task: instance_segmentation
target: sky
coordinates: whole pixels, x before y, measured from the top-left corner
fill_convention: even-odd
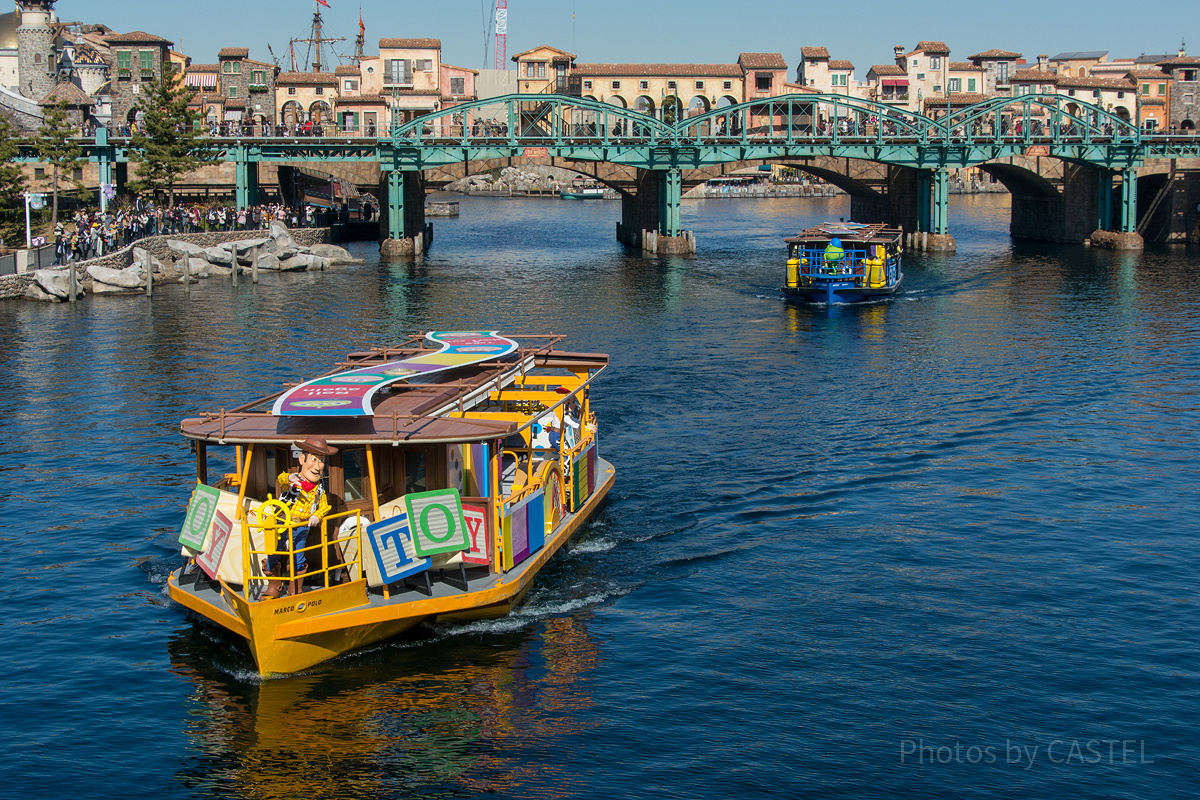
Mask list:
[[[929,0],[800,3],[793,0],[605,0],[509,0],[507,56],[545,43],[574,53],[580,62],[735,63],[739,52],[781,52],[794,79],[801,46],[827,46],[834,59],[852,60],[856,79],[863,81],[871,64],[891,63],[894,44],[911,50],[919,39],[946,41],[954,61],[991,48],[1020,52],[1032,63],[1038,54],[1107,49],[1110,58],[1177,52],[1183,38],[1195,43],[1192,51],[1200,54],[1200,13],[1184,13],[1188,0],[1144,0],[1134,6],[1109,0],[1054,2],[1031,0],[936,2]],[[285,68],[289,39],[309,34],[314,0],[209,0],[183,3],[176,0],[58,0],[56,7],[60,20],[103,23],[120,32],[142,30],[168,38],[196,63],[214,63],[220,47],[250,47],[251,58],[270,62],[269,43]],[[476,69],[493,67],[488,23],[495,0],[437,0],[423,3],[394,0],[327,0],[331,8],[322,8],[327,35],[347,38],[336,46],[343,55],[352,54],[360,7],[366,28],[367,54],[375,54],[380,37],[441,38],[444,62]]]

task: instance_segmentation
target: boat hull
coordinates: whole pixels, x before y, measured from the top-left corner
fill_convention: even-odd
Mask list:
[[[599,464],[602,471],[594,493],[577,513],[566,516],[542,549],[488,588],[450,596],[391,603],[369,596],[365,580],[304,592],[298,596],[253,602],[244,599],[239,590],[222,583],[219,592],[195,592],[180,584],[181,570],[172,573],[168,581],[168,594],[173,600],[247,640],[259,672],[262,676],[299,672],[340,655],[390,638],[428,620],[459,622],[504,617],[522,600],[543,565],[586,523],[605,499],[615,479],[614,467],[601,459]]]
[[[894,295],[903,280],[902,274],[899,280],[889,286],[874,288],[858,286],[851,280],[832,280],[824,281],[814,280],[811,285],[798,287],[786,286],[781,287],[781,291],[789,297],[813,303],[842,304],[855,303],[882,299]]]

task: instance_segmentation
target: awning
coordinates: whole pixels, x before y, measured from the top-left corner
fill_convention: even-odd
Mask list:
[[[216,88],[218,75],[210,73],[194,73],[192,74],[185,74],[184,79],[185,85],[203,88]]]
[[[884,78],[882,81],[882,85],[887,86],[908,86],[909,82],[907,78]]]

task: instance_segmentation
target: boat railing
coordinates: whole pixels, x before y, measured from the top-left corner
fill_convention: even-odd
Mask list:
[[[352,575],[362,576],[362,532],[370,521],[361,511],[355,510],[329,515],[321,520],[316,542],[299,548],[295,546],[295,533],[297,528],[306,526],[306,520],[292,520],[288,507],[281,502],[270,498],[255,509],[242,516],[243,558],[243,597],[252,600],[252,584],[264,584],[270,581],[290,581],[320,577],[323,581],[323,588],[331,587],[331,572],[345,568]],[[260,559],[275,557],[287,564],[280,575],[273,575],[262,569]],[[298,575],[295,570],[295,556],[305,554],[310,568]],[[356,524],[343,534],[342,529],[346,518],[356,517]],[[319,570],[311,570],[313,559],[309,554],[321,553]],[[322,548],[336,548],[339,557],[336,564]],[[254,549],[254,532],[262,535],[262,549]],[[337,535],[330,537],[330,530],[338,531]]]
[[[868,249],[845,249],[841,256],[831,257],[824,248],[796,248],[790,256],[788,266],[788,284],[792,287],[809,284],[815,279],[825,279],[833,278],[845,280],[852,279],[858,285],[882,285],[894,283],[898,279],[899,259],[882,254],[878,249],[873,256]]]

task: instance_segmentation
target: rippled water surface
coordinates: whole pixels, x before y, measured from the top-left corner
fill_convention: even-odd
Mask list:
[[[236,290],[221,280],[156,290],[154,299],[90,298],[76,307],[0,302],[0,456],[3,791],[7,796],[247,798],[436,797],[1048,797],[1167,798],[1195,796],[1198,714],[1197,439],[1200,337],[1196,251],[1155,247],[1139,255],[1010,242],[1006,198],[956,198],[950,213],[958,254],[906,258],[903,292],[887,303],[831,308],[781,300],[782,238],[808,224],[849,214],[843,199],[687,202],[683,217],[702,249],[695,258],[641,258],[613,241],[619,203],[463,199],[461,218],[437,221],[434,248],[420,265],[380,265],[365,244],[366,265],[338,273],[273,275]],[[610,352],[614,366],[594,390],[604,453],[619,469],[611,500],[569,552],[550,563],[520,613],[501,621],[424,629],[293,677],[263,682],[224,635],[168,604],[165,589],[194,463],[176,429],[182,416],[229,406],[329,365],[350,350],[421,329],[490,326],[513,332],[564,332],[568,348]]]

